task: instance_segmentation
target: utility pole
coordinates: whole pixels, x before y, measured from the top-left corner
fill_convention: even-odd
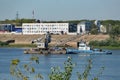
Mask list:
[[[34,11],[33,9],[32,14],[33,20],[34,18]]]
[[[16,20],[19,19],[19,14],[17,10],[16,16]]]

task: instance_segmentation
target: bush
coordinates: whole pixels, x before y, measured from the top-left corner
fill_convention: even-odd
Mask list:
[[[95,40],[96,41],[90,41],[89,44],[91,46],[98,46],[99,45],[99,41]]]
[[[94,28],[89,32],[92,34],[98,34],[98,29]]]
[[[35,74],[35,76],[33,76],[35,80],[44,80],[43,76],[39,73],[38,74],[35,72],[36,70],[31,63],[34,62],[38,64],[39,66],[39,57],[34,55],[30,58],[31,62],[27,64],[23,64],[20,68],[20,61],[19,59],[15,59],[11,60],[10,70],[10,74],[16,78],[18,80],[30,80],[30,76],[32,76],[29,74]],[[51,69],[51,73],[49,75],[49,80],[70,80],[70,79],[72,75],[73,68],[77,65],[74,63],[73,62],[71,57],[67,57],[69,58],[64,62],[64,70],[61,70],[59,66],[57,67],[52,67]],[[91,68],[92,70],[92,59],[89,59],[88,62],[88,64],[86,64],[85,68],[83,72],[84,73],[76,72],[78,77],[78,80],[88,80],[90,73]],[[102,73],[104,69],[104,67],[101,67],[100,72],[99,70],[99,74],[97,74],[97,76],[92,78],[91,80],[98,80],[98,78]]]
[[[120,46],[120,42],[118,41],[111,41],[110,46],[117,47],[119,47]]]
[[[5,46],[9,44],[5,42],[1,42],[0,40],[0,46]]]
[[[90,41],[89,44],[91,46],[106,46],[119,47],[120,45],[120,41],[115,40],[111,39],[107,39],[107,40],[98,41],[94,40],[96,41]]]

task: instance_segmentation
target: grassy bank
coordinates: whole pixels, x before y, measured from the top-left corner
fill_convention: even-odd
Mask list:
[[[1,46],[0,47],[11,47],[15,48],[13,47],[18,48],[22,48],[26,47],[31,48],[32,47],[36,47],[36,45],[34,44],[11,44],[7,45]],[[114,46],[92,46],[95,48],[105,49],[114,50],[120,50],[120,46],[118,47],[114,47],[116,46],[112,47]],[[61,46],[60,45],[60,47],[61,47]]]
[[[94,48],[106,49],[113,50],[120,50],[120,45],[119,47],[107,46],[94,46]]]
[[[18,48],[27,47],[36,47],[36,45],[32,44],[10,44],[8,45],[0,46],[1,47],[14,47],[12,48],[16,47]]]

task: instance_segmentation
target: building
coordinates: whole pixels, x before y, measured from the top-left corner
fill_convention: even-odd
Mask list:
[[[74,23],[70,23],[69,26],[69,32],[72,33],[77,32],[77,24]]]
[[[89,32],[91,29],[91,22],[87,21],[82,21],[84,22],[80,22],[77,26],[77,34],[84,34],[89,33]]]
[[[105,26],[101,25],[100,28],[100,32],[103,33],[107,33],[107,30]]]
[[[48,32],[52,34],[68,34],[69,32],[68,31],[69,27],[69,23],[23,23],[22,26],[22,33],[25,34],[46,34]]]
[[[15,28],[15,33],[22,33],[22,28]]]
[[[77,24],[75,23],[69,23],[69,26],[68,33],[69,31],[68,35],[77,35]]]
[[[15,30],[15,25],[9,24],[0,24],[0,32],[7,32],[5,31],[10,32],[11,32]]]
[[[94,23],[98,29],[98,32],[100,32],[100,30],[101,22],[98,20],[97,19]]]

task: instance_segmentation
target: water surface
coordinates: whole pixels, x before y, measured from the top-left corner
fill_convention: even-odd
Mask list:
[[[60,66],[62,71],[64,68],[64,61],[67,60],[67,57],[70,56],[72,57],[73,62],[77,64],[73,70],[73,71],[72,75],[71,80],[77,80],[77,77],[76,72],[78,72],[82,73],[84,69],[87,64],[87,60],[90,58],[92,58],[93,61],[92,68],[89,78],[90,79],[96,76],[99,71],[99,70],[101,67],[105,67],[105,68],[103,72],[99,77],[99,80],[120,80],[120,50],[112,50],[113,54],[111,55],[91,55],[93,56],[86,55],[88,56],[77,54],[72,54],[68,55],[70,54],[64,55],[50,55],[44,56],[46,55],[38,55],[39,57],[40,64],[38,65],[37,66],[34,62],[33,65],[34,66],[36,70],[37,69],[36,73],[40,72],[43,75],[44,79],[44,80],[48,80],[48,76],[50,72],[51,67],[56,66]],[[20,59],[21,66],[23,64],[25,64],[30,62],[30,59],[31,55],[29,54],[24,54],[23,51],[25,49],[21,48],[0,48],[0,80],[5,80],[3,79],[10,80],[15,80],[15,78],[13,78],[10,74],[9,70],[10,66],[10,62],[12,59],[16,59],[16,58]],[[31,79],[29,80],[33,80],[33,76],[32,74],[30,75],[29,73],[28,77],[29,75]],[[23,68],[20,69],[23,70]]]

